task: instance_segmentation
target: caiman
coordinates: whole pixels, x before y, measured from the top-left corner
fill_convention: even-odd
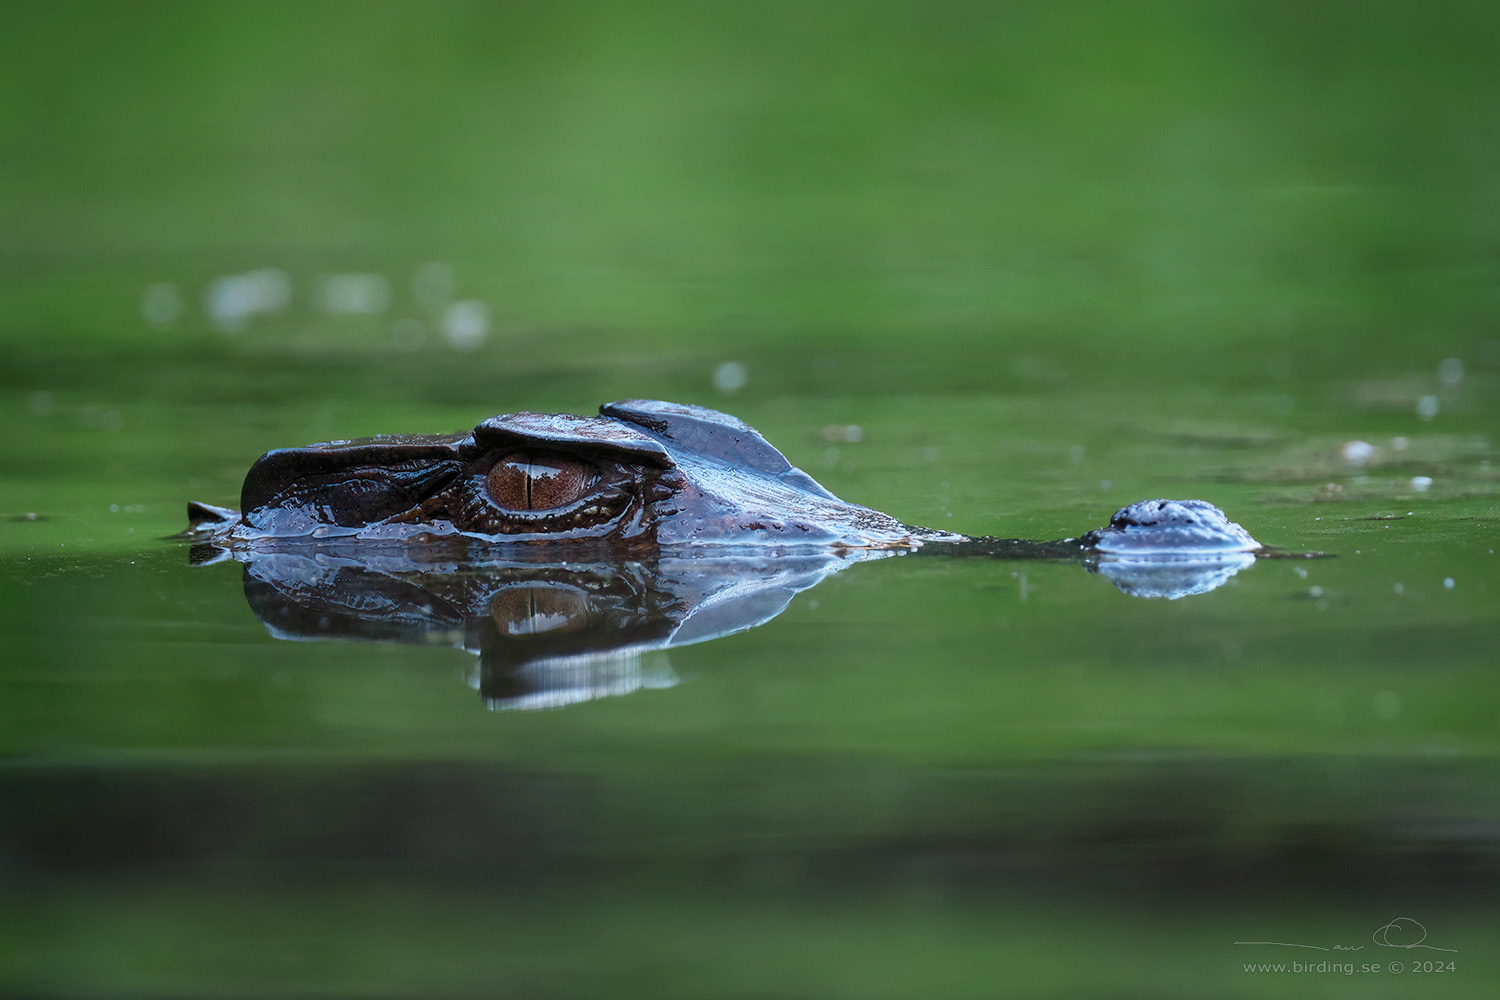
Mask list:
[[[673,683],[669,669],[649,672],[640,656],[755,628],[780,614],[796,594],[855,563],[896,556],[931,555],[1072,560],[1133,596],[1178,598],[1215,589],[1261,556],[1276,555],[1205,500],[1149,500],[1119,509],[1106,527],[1052,542],[980,537],[909,525],[878,511],[841,500],[793,465],[755,430],[733,417],[696,406],[633,400],[604,405],[598,417],[523,412],[490,417],[469,432],[443,436],[389,436],[272,451],[253,464],[243,484],[240,511],[197,503],[188,506],[195,564],[233,560],[242,565],[246,598],[273,636],[289,639],[357,638],[414,643],[452,642],[479,656],[475,685],[496,708],[554,706]]]
[[[557,559],[563,551],[620,554],[756,547],[759,551],[924,552],[949,554],[1163,561],[1253,557],[1269,551],[1215,506],[1203,500],[1148,500],[1120,508],[1105,527],[1049,543],[973,536],[906,524],[887,514],[842,500],[792,464],[753,428],[734,417],[699,406],[629,399],[603,405],[599,417],[521,412],[490,417],[468,432],[431,436],[393,435],[271,451],[254,463],[243,482],[240,511],[191,502],[187,537],[230,551],[266,550],[304,539],[369,545],[457,542]]]

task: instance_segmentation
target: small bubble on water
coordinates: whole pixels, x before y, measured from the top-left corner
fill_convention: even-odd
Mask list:
[[[1350,440],[1343,445],[1341,452],[1343,459],[1353,465],[1359,466],[1369,463],[1378,456],[1378,451],[1374,445],[1362,440]]]
[[[212,283],[205,295],[205,309],[214,325],[224,332],[235,333],[242,331],[248,323],[248,317],[255,312],[254,305],[246,288],[237,278],[221,278]]]
[[[143,317],[149,325],[159,328],[166,328],[175,324],[183,313],[183,300],[181,292],[175,284],[166,282],[150,284],[142,294],[141,308]]]
[[[443,316],[442,331],[444,338],[453,348],[463,351],[473,351],[482,346],[488,337],[490,326],[490,309],[485,303],[477,300],[462,300],[449,305]]]
[[[85,426],[102,430],[108,432],[117,432],[124,428],[124,417],[119,411],[95,406],[85,408],[80,414],[80,420]]]
[[[1324,587],[1318,585],[1314,585],[1309,588],[1309,595],[1314,598],[1322,598],[1325,593]]]
[[[1416,412],[1420,419],[1427,421],[1431,420],[1440,412],[1440,401],[1436,395],[1424,395],[1416,402]]]
[[[1438,370],[1439,378],[1444,386],[1453,387],[1458,385],[1463,380],[1465,373],[1462,359],[1450,357],[1442,360],[1439,365]]]
[[[1404,594],[1404,584],[1400,582],[1396,582],[1393,586],[1394,593],[1398,595]]]
[[[730,361],[720,364],[715,370],[712,377],[712,384],[717,390],[727,393],[733,393],[743,388],[748,383],[748,369],[746,365],[737,361]]]
[[[204,302],[205,310],[213,324],[223,332],[234,333],[243,331],[253,316],[279,311],[287,306],[291,297],[291,282],[285,272],[277,268],[263,268],[241,274],[223,276],[214,280],[206,290]]]
[[[1451,577],[1448,577],[1443,580],[1443,586],[1447,589],[1454,589],[1456,585],[1455,579]]]
[[[376,315],[384,312],[389,306],[391,299],[389,283],[383,275],[372,273],[341,273],[322,275],[316,281],[314,299],[316,306],[324,312],[333,315]]]
[[[863,438],[864,432],[861,426],[856,424],[844,425],[842,432],[843,440],[849,443],[859,443]]]
[[[1086,451],[1083,446],[1075,444],[1069,448],[1069,455],[1072,461],[1076,462],[1082,460]]]
[[[1430,488],[1433,482],[1432,478],[1427,476],[1415,476],[1410,480],[1410,484],[1413,489],[1419,492],[1425,492]]]

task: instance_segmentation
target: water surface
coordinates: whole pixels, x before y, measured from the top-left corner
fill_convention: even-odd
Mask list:
[[[1499,409],[1493,14],[1369,3],[1360,14],[1209,4],[1085,8],[865,5],[751,15],[669,3],[566,14],[457,3],[417,7],[69,8],[14,17],[0,45],[0,820],[0,993],[44,996],[412,995],[913,997],[1492,994],[1500,852],[1496,416]],[[898,557],[854,565],[799,593],[763,624],[696,644],[637,651],[635,689],[542,711],[488,705],[481,662],[458,642],[288,641],[255,617],[236,564],[192,567],[180,531],[189,499],[233,506],[244,471],[266,448],[391,432],[449,432],[515,409],[580,412],[630,396],[699,403],[741,416],[837,495],[937,529],[1038,539],[1077,535],[1134,499],[1203,497],[1267,544],[1331,558],[1258,561],[1210,592],[1175,600],[1134,598],[1077,564]],[[1384,965],[1380,972],[1246,970],[1310,957]],[[1441,957],[1452,973],[1387,968]]]

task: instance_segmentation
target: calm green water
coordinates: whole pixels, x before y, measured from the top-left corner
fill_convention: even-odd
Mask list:
[[[0,44],[0,959],[0,993],[45,996],[443,995],[584,996],[1493,996],[1500,854],[1500,684],[1496,684],[1500,398],[1500,126],[1488,9],[1231,5],[737,7],[669,4],[527,13],[489,5],[328,5],[231,11],[171,5],[86,5],[13,14]],[[510,409],[585,411],[622,396],[697,402],[740,415],[835,493],[911,522],[979,534],[1051,539],[1103,524],[1118,505],[1153,496],[1209,498],[1266,543],[1334,558],[1256,563],[1213,592],[1175,601],[1134,599],[1074,564],[900,558],[856,565],[820,583],[763,626],[641,659],[675,684],[543,711],[491,711],[475,689],[476,657],[453,646],[275,639],[249,609],[236,565],[191,566],[178,532],[187,499],[233,505],[246,467],[266,448],[385,432],[454,430]],[[1245,964],[1310,960],[1356,971],[1254,972]]]

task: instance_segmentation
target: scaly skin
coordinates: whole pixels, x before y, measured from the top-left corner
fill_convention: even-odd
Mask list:
[[[367,545],[436,543],[523,549],[554,559],[562,549],[629,553],[754,546],[787,551],[898,551],[924,549],[930,554],[1042,558],[1097,555],[1122,559],[1199,557],[1262,552],[1262,545],[1206,501],[1145,501],[1120,509],[1107,527],[1051,543],[976,537],[907,525],[887,514],[841,500],[793,465],[752,428],[731,416],[695,406],[632,399],[604,405],[598,417],[523,412],[490,417],[469,432],[443,436],[389,436],[271,451],[252,466],[243,485],[240,511],[190,503],[188,538],[228,550],[290,546],[303,539]]]

